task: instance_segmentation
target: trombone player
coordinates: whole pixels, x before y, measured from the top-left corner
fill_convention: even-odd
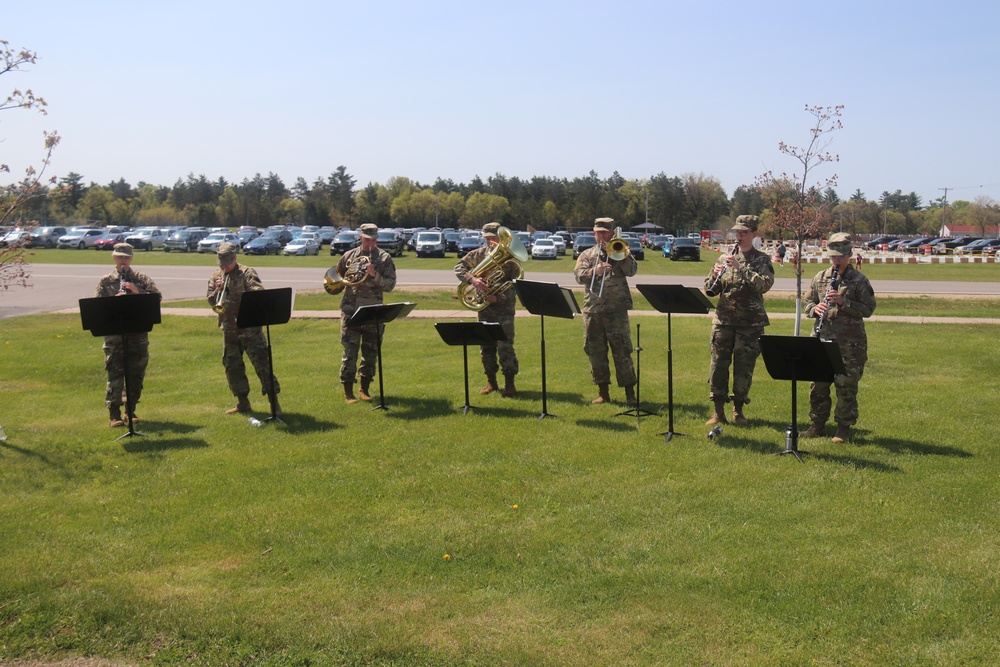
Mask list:
[[[479,294],[479,298],[485,301],[485,306],[478,310],[478,321],[499,323],[508,339],[504,341],[497,341],[495,345],[480,345],[481,359],[488,384],[479,393],[488,394],[499,390],[497,375],[501,369],[505,380],[502,397],[512,397],[516,396],[515,377],[519,370],[514,344],[515,329],[514,325],[516,298],[510,282],[524,275],[516,259],[525,259],[526,254],[519,240],[507,230],[511,242],[519,245],[511,253],[515,260],[506,260],[498,267],[502,277],[498,274],[495,279],[500,285],[491,286],[487,279],[493,279],[492,272],[497,268],[487,261],[493,254],[499,254],[497,249],[500,244],[500,223],[490,221],[483,228],[481,233],[487,244],[468,253],[456,264],[454,271],[459,280],[467,284]],[[486,271],[477,271],[482,265]]]
[[[391,255],[377,247],[378,226],[369,223],[360,226],[360,245],[343,254],[335,269],[328,270],[324,288],[331,294],[344,293],[341,303],[341,327],[340,332],[343,351],[340,369],[340,379],[343,385],[345,402],[351,404],[359,400],[370,401],[370,385],[376,369],[379,339],[384,330],[384,324],[347,327],[346,323],[360,306],[383,303],[383,293],[392,291],[396,284],[396,271]],[[356,376],[360,378],[360,387],[358,397],[354,396],[353,388]],[[360,348],[361,358],[360,368],[356,365]]]
[[[628,405],[637,406],[634,388],[637,380],[631,356],[633,350],[628,312],[633,303],[627,278],[636,275],[638,266],[625,241],[613,231],[613,218],[596,218],[594,225],[596,245],[580,254],[574,270],[574,275],[578,283],[586,286],[582,316],[584,328],[584,350],[590,361],[593,384],[598,385],[598,396],[591,403],[598,404],[609,402],[610,369],[607,354],[610,347],[615,367],[617,384],[624,388]]]
[[[280,388],[277,377],[271,387],[272,372],[268,360],[267,343],[261,327],[238,328],[237,321],[243,292],[264,290],[263,285],[255,269],[239,264],[235,258],[239,248],[231,242],[222,242],[217,249],[218,268],[208,281],[207,300],[218,316],[218,326],[223,329],[224,341],[223,363],[229,387],[238,402],[235,406],[226,410],[226,414],[246,413],[252,411],[249,399],[250,388],[242,355],[249,357],[261,383],[262,394],[270,397],[273,390],[273,403],[276,416],[281,417],[282,413],[277,398]]]

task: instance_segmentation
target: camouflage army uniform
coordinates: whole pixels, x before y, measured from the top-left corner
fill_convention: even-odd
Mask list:
[[[846,300],[842,306],[832,304],[825,317],[818,336],[823,339],[836,341],[847,373],[834,377],[837,399],[835,421],[840,425],[853,426],[858,418],[857,390],[867,359],[867,338],[863,319],[872,315],[876,306],[875,293],[867,277],[848,263],[843,274],[838,280],[838,292],[844,295]],[[829,382],[816,382],[811,384],[810,395],[810,417],[814,423],[826,422],[830,415],[832,405]],[[804,313],[810,317],[816,317],[813,313],[816,306],[823,300],[829,289],[833,267],[828,267],[813,278],[804,302]]]
[[[223,329],[224,339],[223,363],[229,387],[234,396],[244,397],[249,395],[250,389],[243,358],[244,352],[250,360],[261,383],[262,394],[269,395],[271,387],[271,370],[268,359],[267,342],[261,327],[238,328],[236,324],[243,292],[264,290],[256,270],[238,263],[230,272],[226,296],[222,303],[224,310],[218,317],[218,326]],[[207,298],[210,305],[215,306],[218,294],[216,279],[225,280],[227,274],[219,267],[208,281]],[[280,393],[280,386],[275,376],[274,381],[274,394]]]
[[[739,267],[727,267],[721,274],[716,285],[711,273],[705,281],[706,294],[719,297],[710,338],[711,357],[709,386],[711,401],[733,401],[738,405],[750,403],[749,393],[756,361],[760,353],[759,339],[769,322],[763,303],[763,296],[774,284],[774,272],[769,256],[754,248],[745,253],[737,252]],[[732,396],[729,395],[729,365],[733,365]]]
[[[358,285],[345,287],[341,303],[341,340],[343,351],[340,369],[340,378],[342,383],[354,383],[356,373],[364,382],[369,381],[375,376],[378,348],[378,340],[384,333],[385,325],[367,325],[359,327],[347,327],[346,322],[355,312],[361,306],[383,303],[383,293],[392,291],[396,284],[396,270],[391,256],[383,250],[376,248],[369,258],[375,268],[375,276],[366,279]],[[360,246],[346,252],[341,258],[337,266],[338,273],[342,276],[346,274],[350,265],[363,254]],[[357,365],[359,349],[361,356],[360,369]]]
[[[148,348],[148,333],[125,334],[128,350],[128,364],[129,378],[125,378],[124,348],[122,336],[105,336],[103,346],[107,375],[106,396],[105,403],[107,408],[114,410],[121,408],[123,392],[126,383],[131,393],[128,397],[128,406],[133,412],[135,405],[139,402],[143,388],[144,378],[149,359]],[[160,294],[151,277],[130,267],[122,274],[115,270],[101,278],[96,289],[95,297],[115,297],[119,292],[123,281],[132,283],[139,289],[139,293]]]
[[[615,367],[617,384],[622,387],[633,387],[637,380],[631,356],[633,350],[628,312],[633,304],[627,278],[636,275],[638,266],[634,257],[630,254],[620,261],[612,261],[612,271],[606,275],[602,296],[598,296],[601,275],[594,278],[595,290],[586,289],[582,311],[584,330],[584,350],[590,361],[593,383],[599,385],[610,383],[610,370],[606,351],[610,347]],[[578,283],[589,287],[602,249],[601,245],[596,245],[580,254],[574,270],[574,275]]]
[[[507,337],[507,341],[499,341],[494,345],[480,345],[481,358],[485,374],[489,377],[495,377],[499,369],[504,376],[512,376],[517,374],[519,370],[517,357],[514,348],[516,295],[512,286],[496,296],[497,301],[478,312],[478,321],[499,323]],[[455,265],[454,272],[461,281],[468,283],[472,270],[490,253],[490,247],[484,246],[468,253]],[[504,279],[510,281],[518,278],[519,272],[514,262],[510,262],[504,265]]]

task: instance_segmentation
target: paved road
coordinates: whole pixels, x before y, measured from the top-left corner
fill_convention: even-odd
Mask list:
[[[93,297],[98,280],[111,269],[107,265],[68,265],[34,264],[31,268],[32,288],[14,288],[0,293],[0,319],[24,315],[78,308],[78,299]],[[167,300],[203,298],[211,271],[210,267],[151,266],[149,272]],[[952,295],[985,295],[1000,296],[1000,282],[980,283],[881,280],[872,282],[877,293],[947,296]],[[322,289],[324,270],[316,268],[266,267],[257,269],[267,288],[290,287],[297,291]],[[401,288],[408,286],[435,286],[454,288],[457,281],[450,270],[410,270],[398,270],[398,283]],[[691,287],[702,286],[701,277],[655,276],[640,276],[631,280],[632,284],[680,284]],[[556,282],[565,287],[576,287],[572,274],[526,272],[525,279],[543,282]],[[794,292],[795,278],[778,278],[774,290]]]

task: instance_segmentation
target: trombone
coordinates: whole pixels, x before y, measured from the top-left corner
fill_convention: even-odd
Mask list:
[[[610,261],[622,261],[630,255],[630,249],[628,243],[621,235],[622,232],[621,227],[617,227],[613,236],[597,254],[597,262],[600,263]],[[597,294],[598,298],[602,297],[605,282],[609,271],[605,271],[601,276],[601,280]],[[596,268],[592,275],[589,291],[593,293],[596,280]]]

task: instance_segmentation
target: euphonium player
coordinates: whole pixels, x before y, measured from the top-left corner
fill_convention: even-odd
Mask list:
[[[867,338],[863,319],[872,316],[876,306],[875,293],[867,277],[851,265],[852,244],[851,235],[844,233],[831,234],[827,243],[827,253],[833,266],[818,273],[812,280],[804,301],[804,313],[811,317],[824,316],[821,329],[813,334],[837,342],[847,374],[834,376],[837,399],[834,415],[837,427],[832,443],[850,442],[851,428],[858,419],[857,391],[867,358]],[[810,391],[810,417],[814,424],[801,436],[808,438],[824,437],[831,408],[830,383],[813,382]],[[838,270],[837,290],[831,289],[831,274],[834,266]]]
[[[726,423],[725,404],[731,400],[734,404],[733,420],[736,425],[744,425],[748,423],[744,413],[744,405],[750,402],[749,393],[756,361],[761,351],[759,340],[769,322],[764,306],[763,296],[774,284],[774,272],[769,256],[754,247],[759,218],[751,215],[740,215],[732,228],[736,235],[737,243],[732,252],[715,265],[705,281],[705,291],[710,296],[719,296],[710,338],[711,359],[709,384],[714,410],[706,425]],[[731,363],[733,368],[732,377],[732,396],[729,395],[729,370]]]
[[[480,393],[486,395],[499,389],[497,377],[498,371],[502,371],[505,381],[502,397],[512,397],[516,396],[515,377],[519,370],[518,361],[514,347],[516,298],[513,289],[507,289],[497,294],[487,294],[483,297],[489,304],[478,312],[478,321],[483,322],[498,322],[507,336],[507,341],[497,341],[495,345],[481,345],[480,349],[483,368],[488,382]],[[486,258],[499,242],[500,223],[490,222],[483,227],[482,232],[486,245],[470,252],[460,259],[454,269],[456,276],[463,282],[467,283],[480,292],[484,292],[488,288],[483,279],[473,275],[472,271]],[[520,274],[514,261],[503,265],[504,278],[508,281],[518,278]]]
[[[127,294],[161,294],[149,276],[131,268],[134,247],[126,243],[115,244],[112,254],[115,265],[115,270],[101,278],[96,290],[96,297],[112,297]],[[123,392],[126,385],[125,377],[124,348],[122,336],[106,336],[103,345],[107,375],[106,396],[105,404],[109,411],[109,427],[121,427],[125,425],[121,412]],[[126,334],[129,360],[128,366],[129,376],[127,384],[131,392],[126,397],[126,412],[136,422],[135,409],[142,392],[145,372],[149,361],[148,348],[148,333]]]
[[[345,402],[354,404],[359,398],[366,401],[372,400],[368,389],[376,371],[378,338],[384,331],[384,324],[347,327],[346,322],[360,306],[383,303],[383,293],[392,291],[396,284],[396,271],[391,255],[377,247],[378,227],[374,224],[363,224],[360,228],[361,245],[344,253],[337,265],[337,273],[343,278],[362,256],[368,259],[365,279],[355,284],[348,284],[344,290],[341,305],[341,340],[343,351],[339,374],[343,385]],[[360,389],[357,398],[354,394],[353,387],[356,376],[360,378]],[[360,368],[356,365],[360,348],[361,357]]]
[[[268,362],[267,341],[260,327],[238,328],[237,323],[241,299],[244,292],[264,290],[263,285],[255,269],[238,264],[236,257],[239,248],[234,243],[224,242],[218,246],[217,255],[219,267],[208,280],[207,297],[209,303],[218,314],[218,326],[223,329],[224,341],[223,363],[229,387],[238,402],[235,406],[227,410],[225,414],[247,413],[252,409],[249,399],[250,387],[243,359],[244,352],[249,357],[261,383],[262,394],[270,397],[273,388],[273,404],[276,416],[282,417],[277,395],[281,390],[276,377],[271,388],[271,369]]]
[[[584,350],[590,361],[593,383],[598,386],[598,397],[591,402],[597,404],[609,402],[610,369],[608,359],[609,347],[615,364],[617,384],[625,389],[626,401],[631,406],[637,405],[634,388],[637,380],[631,357],[633,350],[628,312],[633,303],[627,278],[637,274],[638,265],[631,253],[619,260],[608,257],[606,246],[613,236],[614,220],[610,218],[597,218],[594,224],[595,246],[581,253],[575,266],[574,275],[578,283],[590,287],[586,290],[582,312],[584,331]]]

